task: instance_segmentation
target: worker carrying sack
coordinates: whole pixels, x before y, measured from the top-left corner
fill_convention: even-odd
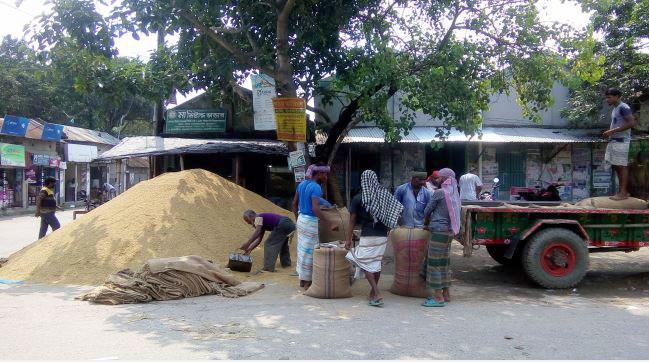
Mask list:
[[[426,280],[422,276],[423,268],[427,255],[429,232],[422,229],[413,229],[400,227],[392,230],[389,235],[389,240],[393,247],[395,262],[395,271],[393,284],[389,290],[392,293],[397,295],[415,297],[427,297],[432,295],[432,290],[426,288]]]
[[[351,288],[351,276],[352,272],[351,265],[345,257],[348,251],[344,248],[344,244],[339,242],[331,243],[317,245],[314,250],[313,265],[312,284],[306,292],[307,296],[324,299],[347,298],[352,297]]]
[[[337,226],[336,230],[331,230],[331,227],[323,227],[323,223],[321,219],[319,222],[319,242],[322,243],[337,242],[342,240],[346,240],[347,234],[347,229],[349,226],[350,215],[346,208],[331,207],[333,208],[326,208],[321,210],[324,219],[330,223],[328,224]]]
[[[647,202],[643,200],[635,198],[629,198],[622,200],[613,200],[608,197],[594,197],[592,198],[585,199],[575,204],[578,206],[595,208],[602,209],[616,209],[639,210],[644,210],[648,208]]]

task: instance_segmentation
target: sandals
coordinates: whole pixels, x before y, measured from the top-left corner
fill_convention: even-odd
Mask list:
[[[370,300],[368,303],[369,306],[378,307],[382,307],[384,304],[383,299],[380,299],[376,300]]]
[[[444,302],[440,302],[433,298],[427,298],[426,301],[421,304],[422,306],[427,307],[444,307],[445,305],[445,303]]]

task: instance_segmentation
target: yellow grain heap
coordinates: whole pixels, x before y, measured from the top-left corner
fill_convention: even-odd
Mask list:
[[[7,263],[0,268],[0,278],[36,282],[72,284],[101,284],[110,274],[126,268],[137,269],[150,258],[198,255],[225,266],[227,262],[229,252],[234,251],[251,235],[253,228],[242,221],[242,214],[246,209],[289,215],[290,213],[260,196],[205,170],[191,170],[175,173],[168,173],[137,185],[121,195],[39,241],[12,255]],[[258,276],[253,272],[263,266],[263,244],[253,252],[254,266],[250,277],[260,280],[282,278],[289,282],[288,275],[294,268],[282,269],[278,266],[279,273],[266,273]],[[243,279],[249,274],[237,274],[236,278]]]

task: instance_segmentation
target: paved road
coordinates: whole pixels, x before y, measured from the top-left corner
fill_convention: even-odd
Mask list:
[[[0,355],[8,359],[46,358],[69,359],[139,359],[143,358],[186,359],[210,358],[253,359],[360,359],[413,358],[442,359],[636,359],[649,357],[649,252],[602,254],[592,256],[591,270],[582,284],[574,290],[545,290],[536,288],[517,270],[498,266],[480,249],[473,258],[461,258],[459,248],[455,248],[452,262],[455,277],[453,290],[454,300],[449,306],[438,309],[426,309],[418,305],[422,300],[395,296],[385,292],[386,306],[380,309],[368,307],[364,299],[367,288],[364,282],[354,284],[354,298],[338,300],[320,300],[303,296],[292,286],[271,284],[259,293],[239,299],[228,299],[212,296],[140,305],[100,306],[74,300],[86,287],[32,285],[12,286],[0,285],[0,323],[3,327],[3,336],[0,340]],[[28,225],[33,233],[33,220],[15,220],[11,223],[0,222],[0,235],[19,225]],[[388,289],[392,277],[388,275],[382,279],[381,288]]]
[[[36,218],[32,215],[20,215],[22,216],[0,217],[0,257],[7,257],[12,253],[17,251],[37,240],[40,226],[40,218]],[[72,210],[56,213],[57,217],[62,225],[72,222]]]

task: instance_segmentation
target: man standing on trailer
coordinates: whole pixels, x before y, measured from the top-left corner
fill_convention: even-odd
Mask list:
[[[610,198],[614,200],[623,200],[629,198],[628,185],[629,176],[628,165],[628,156],[631,138],[631,130],[635,125],[635,120],[631,108],[625,103],[621,101],[621,92],[617,89],[611,88],[605,93],[607,103],[613,108],[611,116],[611,122],[610,129],[604,132],[603,137],[610,139],[606,150],[605,161],[612,165],[619,179],[619,192]]]

